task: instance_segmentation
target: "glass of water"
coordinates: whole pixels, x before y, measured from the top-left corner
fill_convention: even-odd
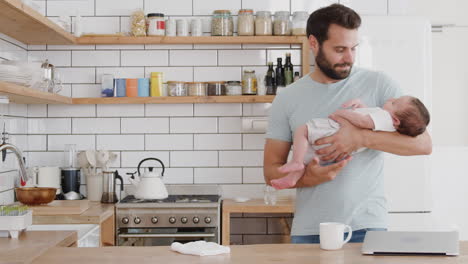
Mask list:
[[[275,205],[277,201],[277,190],[271,186],[269,185],[265,185],[264,188],[264,203],[268,205]]]

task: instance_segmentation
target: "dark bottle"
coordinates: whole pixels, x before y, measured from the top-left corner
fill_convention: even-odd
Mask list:
[[[285,83],[284,76],[284,69],[282,65],[282,58],[277,58],[277,66],[276,70],[275,79],[277,87],[284,87]]]
[[[293,66],[291,62],[291,53],[286,53],[286,60],[284,68],[284,86],[286,86],[292,83],[293,81]]]
[[[265,80],[266,94],[269,95],[274,95],[276,94],[275,83],[275,73],[273,67],[273,62],[268,62],[268,70],[265,76]]]

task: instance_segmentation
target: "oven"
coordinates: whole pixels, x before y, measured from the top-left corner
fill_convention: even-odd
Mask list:
[[[220,243],[220,201],[219,196],[212,196],[209,200],[200,198],[193,198],[188,202],[185,194],[183,200],[172,195],[167,199],[163,201],[141,201],[135,202],[134,197],[127,197],[116,205],[116,245],[121,246],[165,246],[170,245],[174,242],[179,242],[183,243],[202,240],[209,242],[213,242]]]

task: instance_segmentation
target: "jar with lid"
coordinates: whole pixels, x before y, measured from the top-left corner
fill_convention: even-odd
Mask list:
[[[233,19],[229,10],[215,10],[213,13],[212,17],[211,34],[213,36],[232,36],[233,34]]]
[[[214,81],[212,82],[207,82],[207,95],[210,96],[217,96],[226,95],[226,89],[225,82],[223,81]]]
[[[242,79],[242,94],[247,95],[256,95],[257,93],[257,79],[254,70],[244,70],[244,73]]]
[[[187,96],[187,90],[185,84],[185,82],[175,81],[168,81],[167,84],[169,92],[169,96]]]
[[[254,18],[253,11],[252,9],[240,9],[238,15],[238,25],[237,29],[239,37],[240,36],[253,36],[254,34],[254,30],[255,22]]]
[[[242,95],[242,89],[241,82],[239,81],[228,81],[226,87],[226,95],[231,96]]]
[[[274,35],[290,35],[290,21],[289,16],[290,16],[288,11],[277,11],[274,16],[274,20],[273,31]]]
[[[256,15],[255,26],[255,35],[262,36],[267,36],[272,35],[272,21],[271,12],[269,11],[257,11]]]
[[[165,34],[165,23],[164,14],[160,13],[149,13],[147,16],[147,35],[158,36],[164,36]]]
[[[188,91],[188,95],[191,96],[206,96],[206,83],[202,82],[187,82],[186,84]]]
[[[293,13],[292,24],[292,35],[306,35],[306,30],[308,17],[309,17],[308,13],[305,11],[297,11]]]

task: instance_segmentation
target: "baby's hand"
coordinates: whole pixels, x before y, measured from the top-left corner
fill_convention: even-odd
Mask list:
[[[355,109],[361,107],[363,105],[360,99],[354,99],[350,100],[346,102],[341,106],[344,108],[350,108]]]

